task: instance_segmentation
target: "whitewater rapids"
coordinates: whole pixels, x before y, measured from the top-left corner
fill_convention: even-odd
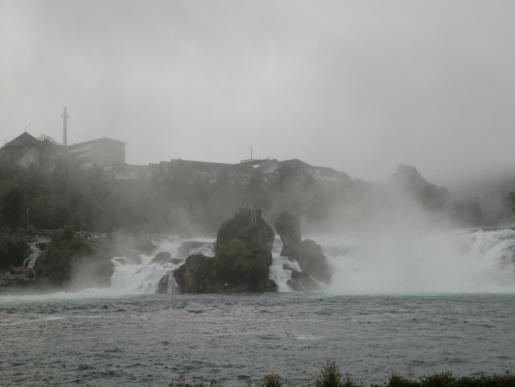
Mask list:
[[[407,294],[440,293],[515,293],[515,231],[510,229],[493,231],[467,230],[402,238],[398,236],[358,234],[336,235],[316,235],[312,238],[322,245],[333,269],[333,281],[323,288],[323,292],[331,294]],[[115,268],[111,283],[111,291],[118,293],[155,293],[160,278],[181,265],[165,264],[150,264],[151,256],[144,257],[140,264],[124,263],[123,259],[115,258]],[[298,264],[280,255],[281,243],[277,237],[273,249],[273,263],[270,269],[270,278],[277,282],[279,292],[291,292],[288,281],[291,277],[292,269],[301,271]],[[181,241],[176,238],[160,242],[156,252],[167,251],[175,257]],[[203,251],[209,256],[213,251]],[[209,238],[202,241],[209,242]]]
[[[466,293],[515,293],[515,231],[510,229],[488,231],[482,230],[467,230],[421,235],[400,236],[363,234],[325,235],[313,235],[309,237],[321,244],[333,267],[333,278],[330,284],[323,286],[321,292],[328,294],[407,294]],[[171,237],[155,242],[157,247],[150,255],[142,255],[137,263],[125,257],[113,257],[114,270],[109,288],[90,288],[44,295],[22,296],[31,300],[40,299],[109,298],[156,293],[160,279],[176,270],[183,262],[152,263],[155,253],[168,252],[174,258],[178,257],[183,243],[200,242],[205,245],[189,253],[202,253],[212,257],[214,239],[206,238],[185,239]],[[287,282],[291,277],[292,269],[300,271],[299,265],[294,261],[280,255],[281,243],[277,237],[273,249],[273,263],[270,269],[270,278],[277,283],[279,292],[292,292]],[[173,277],[168,293],[175,293]],[[7,300],[13,296],[2,296],[0,299]]]

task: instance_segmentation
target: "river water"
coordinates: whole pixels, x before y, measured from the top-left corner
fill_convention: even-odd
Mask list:
[[[165,386],[182,378],[194,382],[208,382],[214,378],[228,385],[242,385],[258,380],[268,373],[278,373],[292,383],[306,384],[328,360],[335,360],[342,370],[365,382],[383,382],[392,371],[413,377],[445,370],[463,374],[515,372],[515,285],[511,253],[515,244],[515,233],[510,230],[492,232],[470,231],[394,243],[390,240],[342,239],[320,238],[333,264],[335,276],[332,284],[318,293],[288,293],[284,265],[274,265],[272,276],[280,279],[282,292],[259,295],[154,295],[157,279],[175,266],[150,264],[151,257],[143,257],[140,263],[131,263],[117,257],[111,288],[35,295],[10,295],[0,297],[0,385],[73,385],[90,383],[100,386]],[[177,240],[162,241],[159,249],[176,252]],[[276,250],[274,259],[281,259]]]

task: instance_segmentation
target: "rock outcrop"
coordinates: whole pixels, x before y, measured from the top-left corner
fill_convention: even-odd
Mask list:
[[[303,289],[306,290],[314,290],[319,288],[318,283],[329,283],[332,277],[329,263],[327,258],[324,254],[320,245],[312,240],[301,240],[301,236],[300,223],[296,217],[288,213],[282,213],[275,222],[275,228],[280,237],[283,244],[281,255],[295,259],[301,268],[301,272],[293,270],[289,285],[295,290]]]
[[[263,220],[261,211],[254,209],[241,209],[235,216],[222,224],[218,232],[215,248],[215,254],[213,258],[198,254],[192,255],[186,259],[185,264],[175,271],[174,277],[181,292],[186,293],[252,292],[272,291],[276,289],[275,283],[269,279],[269,267],[272,263],[272,255],[271,251],[274,237],[274,230]]]
[[[215,258],[205,256],[201,254],[196,254],[187,258],[184,264],[177,269],[174,273],[174,277],[181,292],[184,293],[214,293],[218,291],[220,286],[220,280],[217,275],[215,263]]]

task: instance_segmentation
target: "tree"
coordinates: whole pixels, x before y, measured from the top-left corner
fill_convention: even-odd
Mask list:
[[[0,203],[0,209],[1,223],[7,226],[15,231],[23,224],[24,219],[25,207],[24,209],[25,195],[24,190],[17,186],[13,186],[6,192],[2,199]]]

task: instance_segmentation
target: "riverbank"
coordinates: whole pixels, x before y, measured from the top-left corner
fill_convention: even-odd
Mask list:
[[[327,365],[314,375],[313,380],[305,385],[311,387],[419,387],[515,387],[515,375],[508,374],[502,375],[457,376],[449,372],[439,373],[418,378],[412,378],[394,374],[390,375],[385,383],[379,384],[372,384],[364,383],[354,379],[351,374],[343,374],[335,362],[328,362]],[[277,374],[269,374],[264,376],[261,380],[253,384],[256,387],[271,387],[302,386],[291,382]],[[199,383],[189,383],[183,379],[168,385],[172,387],[223,387],[223,383],[213,380],[209,384]],[[247,382],[246,387],[253,385]]]

